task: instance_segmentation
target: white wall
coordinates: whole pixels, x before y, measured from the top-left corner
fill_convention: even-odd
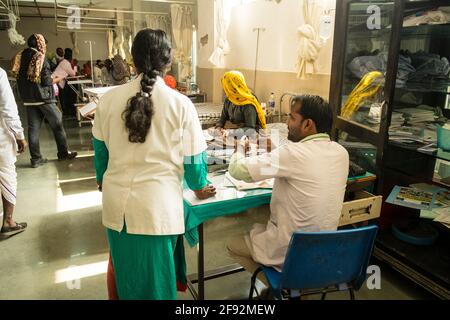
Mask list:
[[[72,44],[69,32],[62,32],[60,31],[56,34],[55,24],[54,19],[46,19],[42,20],[38,18],[21,18],[21,21],[17,25],[18,32],[24,36],[25,40],[33,33],[41,33],[48,39],[48,49],[54,52],[57,47],[67,48],[66,47],[72,48]],[[93,59],[107,59],[107,50],[106,33],[79,33],[78,35],[78,46],[80,53],[74,57],[80,61],[86,61],[90,59],[89,50],[89,45],[84,43],[85,40],[91,40],[95,42],[93,46]],[[0,48],[0,58],[3,59],[9,60],[20,50],[27,46],[12,46],[10,42],[6,31],[0,31],[0,38],[3,44]]]
[[[253,70],[255,66],[256,46],[257,35],[252,28],[259,27],[266,28],[260,35],[258,62],[258,70],[265,71],[296,72],[297,52],[298,41],[297,28],[303,24],[303,16],[302,12],[303,0],[284,0],[280,2],[258,0],[237,5],[232,10],[231,23],[228,32],[228,39],[231,49],[230,53],[225,58],[226,64],[225,68],[231,68]],[[212,8],[214,0],[198,0],[199,26],[199,39],[205,33],[209,33],[210,42],[206,48],[199,47],[199,67],[210,69],[211,65],[207,60],[214,49],[209,46],[217,39],[212,39],[212,35],[214,20],[214,14]],[[331,61],[333,38],[329,38],[323,48],[317,61],[318,65],[318,73],[329,74],[331,70]],[[335,7],[335,0],[315,0],[324,10]],[[334,18],[334,10],[330,13]]]
[[[214,1],[212,0],[198,0],[198,30],[198,35],[197,33],[198,41],[198,53],[197,66],[201,68],[212,68],[213,66],[208,60],[214,49],[216,39],[215,38],[215,25],[214,16],[215,18]],[[206,45],[200,44],[200,39],[208,35],[208,41]]]

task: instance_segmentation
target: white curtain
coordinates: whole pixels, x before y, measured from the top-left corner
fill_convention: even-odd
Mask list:
[[[172,34],[170,17],[167,15],[147,15],[145,16],[146,22],[146,27],[152,29],[158,29],[162,30],[166,33],[169,40],[172,41],[171,32]]]
[[[316,61],[319,55],[322,45],[322,43],[318,33],[318,21],[320,21],[320,9],[316,2],[317,1],[303,0],[302,12],[304,20],[304,24],[297,29],[299,42],[298,44],[297,73],[297,78],[305,79],[309,76],[317,72],[317,65]]]
[[[231,16],[231,9],[236,4],[232,1],[222,0],[216,0],[216,5],[217,7],[216,12],[216,16],[217,26],[216,33],[218,37],[217,45],[209,59],[212,64],[218,67],[225,67],[224,55],[229,53],[230,49],[229,44],[227,38],[227,33],[229,28]]]
[[[9,20],[10,24],[10,28],[8,30],[8,34],[10,41],[13,45],[21,45],[25,44],[25,40],[23,36],[21,34],[20,35],[16,29],[16,25],[17,19],[16,15],[11,12],[8,15]]]
[[[192,78],[192,37],[193,33],[192,10],[192,6],[172,4],[171,9],[172,30],[173,36],[172,46],[174,49],[174,60],[180,64],[180,70],[179,79]]]
[[[126,58],[127,55],[124,48],[125,36],[124,14],[120,12],[116,12],[116,18],[117,26],[115,29],[115,36],[113,44],[114,54],[114,55],[119,53],[122,58]]]
[[[78,36],[76,32],[72,32],[70,33],[72,45],[74,55],[78,55],[79,54],[78,41]]]
[[[108,53],[108,58],[111,59],[112,59],[114,55],[113,51],[114,39],[114,35],[113,30],[108,30],[106,35],[107,39]]]
[[[115,28],[115,37],[113,43],[113,55],[120,54],[120,55],[123,59],[125,57],[125,53],[123,47],[124,40],[123,33],[123,27],[119,26]]]
[[[125,55],[124,57],[128,63],[132,61],[131,50],[130,44],[132,36],[132,33],[130,29],[131,28],[125,27],[123,29],[123,35],[124,39],[123,46],[122,45]]]

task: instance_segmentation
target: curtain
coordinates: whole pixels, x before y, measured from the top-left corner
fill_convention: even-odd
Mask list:
[[[78,55],[79,54],[78,41],[78,36],[76,32],[71,32],[70,35],[72,44],[73,52],[74,55]]]
[[[231,16],[231,10],[234,4],[232,1],[222,0],[217,0],[216,3],[217,7],[216,14],[217,27],[216,31],[218,38],[217,45],[209,59],[212,64],[218,67],[225,67],[224,55],[229,53],[230,47],[227,38],[227,33],[229,28]]]
[[[23,36],[17,32],[19,31],[16,30],[16,25],[17,19],[16,15],[11,12],[8,15],[9,20],[10,24],[10,28],[8,30],[8,34],[11,44],[16,45],[21,45],[25,44],[25,40]]]
[[[125,27],[123,29],[123,38],[124,36],[123,49],[125,54],[124,58],[125,58],[127,62],[131,63],[132,60],[130,42],[132,37],[132,33],[130,29],[131,28]]]
[[[299,27],[297,31],[299,41],[298,45],[297,72],[297,78],[305,79],[309,76],[317,72],[317,65],[316,61],[320,52],[322,45],[322,43],[318,34],[318,21],[320,21],[320,9],[315,1],[307,0],[303,0],[302,12],[304,20],[304,24]]]
[[[172,34],[173,33],[172,45],[174,49],[174,60],[180,64],[180,79],[192,78],[192,36],[193,32],[192,11],[192,6],[173,4],[171,6]]]
[[[115,28],[115,37],[113,43],[113,55],[118,54],[123,58],[125,57],[125,53],[123,47],[124,40],[123,33],[123,27],[119,26]]]
[[[114,39],[114,34],[113,30],[108,30],[106,35],[107,39],[108,53],[108,58],[111,59],[112,59],[114,55],[113,51]]]
[[[172,37],[171,24],[170,17],[166,15],[147,15],[145,16],[146,22],[146,27],[152,29],[158,29],[162,30],[166,33],[169,40],[172,41]]]

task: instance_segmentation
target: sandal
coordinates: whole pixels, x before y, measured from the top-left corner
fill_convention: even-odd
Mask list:
[[[23,223],[25,222],[21,223],[16,223],[16,226],[12,227],[2,227],[1,231],[0,232],[0,236],[5,237],[10,237],[19,233],[24,232],[27,227],[27,223]]]

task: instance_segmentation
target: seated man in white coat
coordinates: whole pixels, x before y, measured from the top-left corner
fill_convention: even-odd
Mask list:
[[[229,254],[248,271],[252,273],[261,265],[270,266],[281,271],[293,231],[315,232],[337,230],[344,198],[349,167],[349,156],[347,151],[339,144],[330,140],[333,117],[331,106],[319,96],[302,95],[294,98],[291,107],[291,111],[287,122],[289,131],[289,142],[267,154],[255,157],[245,157],[245,147],[238,148],[237,152],[232,156],[229,171],[234,178],[250,182],[254,182],[270,178],[275,178],[270,207],[271,215],[267,225],[255,224],[248,235],[232,240],[228,245]],[[265,278],[261,272],[258,277],[267,285]]]
[[[12,90],[10,86],[6,72],[0,68],[0,187],[3,209],[3,223],[0,232],[0,239],[6,238],[26,230],[27,223],[16,223],[13,219],[13,213],[16,202],[16,192],[17,186],[15,162],[17,153],[23,153],[27,146],[27,142],[24,136],[24,131],[18,114],[18,110]]]

